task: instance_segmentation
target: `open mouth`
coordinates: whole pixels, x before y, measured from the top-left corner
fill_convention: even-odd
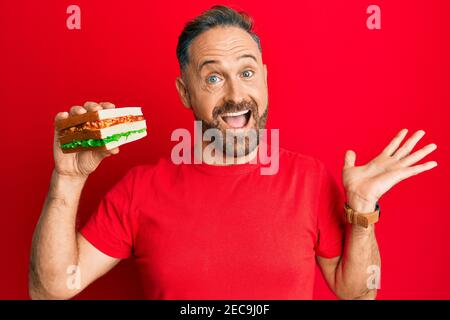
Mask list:
[[[251,117],[251,112],[250,108],[242,111],[230,113],[225,113],[220,115],[220,117],[226,125],[230,128],[236,129],[245,128],[249,123],[249,121]]]

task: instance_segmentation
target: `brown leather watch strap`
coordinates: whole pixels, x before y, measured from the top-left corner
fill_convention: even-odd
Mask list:
[[[375,211],[368,213],[361,213],[354,210],[353,210],[346,202],[344,206],[345,212],[345,218],[348,223],[355,224],[363,227],[366,228],[371,224],[378,222],[380,214],[380,208],[378,202],[376,205]]]

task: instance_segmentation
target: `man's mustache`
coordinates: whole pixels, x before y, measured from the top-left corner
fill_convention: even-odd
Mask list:
[[[223,105],[215,107],[212,112],[213,118],[215,120],[217,119],[219,115],[226,113],[230,113],[242,111],[247,109],[251,110],[253,118],[258,116],[258,108],[256,103],[252,100],[243,100],[242,102],[236,103],[229,101],[225,102]]]

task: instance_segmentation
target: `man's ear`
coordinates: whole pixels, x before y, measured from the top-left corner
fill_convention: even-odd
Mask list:
[[[180,98],[185,107],[190,109],[191,107],[189,93],[186,85],[184,81],[181,76],[176,78],[176,87]]]
[[[264,69],[264,75],[266,87],[267,87],[267,65],[265,64],[263,65]]]

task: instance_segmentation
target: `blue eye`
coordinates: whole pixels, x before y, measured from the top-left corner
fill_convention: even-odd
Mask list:
[[[251,78],[249,77],[253,76],[254,72],[250,70],[245,70],[242,74],[243,77],[246,78]]]
[[[214,83],[212,84],[219,82],[220,78],[216,75],[212,75],[207,78],[208,83]]]

